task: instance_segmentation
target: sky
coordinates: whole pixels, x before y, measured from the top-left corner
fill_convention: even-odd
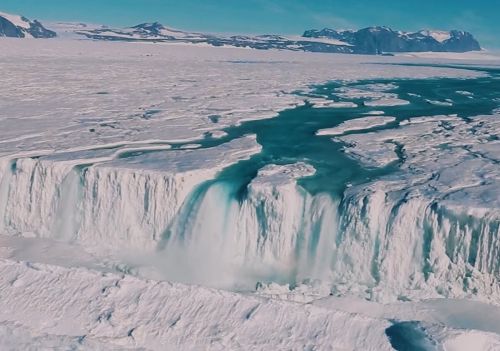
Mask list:
[[[308,0],[65,0],[0,0],[0,11],[21,14],[29,18],[50,21],[78,21],[117,26],[131,26],[139,23],[157,21],[173,28],[220,33],[271,34],[300,34],[306,29],[330,27],[337,29],[353,29],[377,25],[384,25],[399,30],[440,29],[457,29],[470,31],[478,38],[483,47],[500,50],[500,0]]]

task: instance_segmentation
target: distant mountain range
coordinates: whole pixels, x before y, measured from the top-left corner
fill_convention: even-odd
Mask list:
[[[93,40],[114,41],[149,42],[173,42],[250,48],[263,50],[272,49],[299,51],[333,53],[366,54],[371,55],[401,52],[463,52],[481,50],[479,43],[470,33],[456,30],[448,31],[432,31],[424,30],[416,32],[409,32],[395,31],[387,27],[371,27],[358,30],[338,31],[327,28],[320,30],[308,30],[301,36],[265,35],[250,36],[242,35],[220,35],[183,31],[168,28],[157,22],[140,24],[129,28],[112,28],[105,26],[92,26],[79,23],[73,25],[65,23],[64,30],[66,35],[69,31],[75,35]],[[24,17],[0,13],[0,36],[17,37],[51,38],[56,36],[55,31],[48,30],[38,21],[30,21]]]
[[[322,30],[308,30],[302,36],[309,38],[325,38],[338,40],[350,44],[353,49],[353,53],[364,54],[378,54],[388,52],[425,52],[429,51],[438,52],[463,52],[480,50],[481,48],[477,40],[469,32],[455,30],[449,31],[435,31],[423,30],[416,32],[411,32],[395,31],[387,27],[370,27],[355,31],[350,30],[344,31],[338,31],[326,28]]]
[[[47,29],[39,22],[35,20],[33,21],[21,16],[8,14],[0,12],[0,37],[29,38],[51,38],[56,37],[56,33],[53,31]]]
[[[224,46],[245,47],[257,49],[278,49],[298,51],[361,54],[380,54],[398,52],[424,52],[428,51],[445,52],[463,52],[481,50],[479,43],[470,33],[462,31],[427,31],[409,32],[395,31],[386,27],[371,27],[355,31],[336,31],[332,29],[314,30],[308,30],[301,36],[264,35],[252,36],[227,36],[189,32],[170,29],[156,22],[142,24],[129,28],[121,29],[101,28],[86,30],[77,30],[77,33],[91,39],[98,40],[139,41],[172,42],[204,43],[216,46]]]

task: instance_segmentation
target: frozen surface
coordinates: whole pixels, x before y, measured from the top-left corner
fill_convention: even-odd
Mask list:
[[[346,145],[346,153],[373,167],[387,166],[390,162],[399,162],[400,172],[365,185],[361,189],[351,188],[347,196],[347,211],[350,215],[347,232],[363,236],[365,245],[373,247],[383,243],[383,251],[379,251],[376,260],[377,273],[376,279],[393,282],[392,291],[397,291],[406,278],[411,276],[411,284],[417,286],[423,283],[434,286],[436,290],[446,296],[464,296],[464,292],[477,293],[484,290],[484,298],[498,301],[498,284],[496,280],[499,271],[498,250],[500,207],[498,192],[499,182],[499,156],[500,145],[496,139],[500,129],[498,116],[478,116],[469,121],[453,116],[435,116],[431,118],[415,118],[401,124],[400,128],[389,129],[368,133],[347,135],[339,137]],[[354,241],[345,245],[358,245]],[[360,261],[357,267],[365,266]]]
[[[14,321],[32,330],[29,334],[36,343],[40,339],[59,346],[75,343],[86,349],[92,349],[94,343],[102,349],[107,344],[116,348],[146,348],[152,350],[163,350],[167,348],[226,350],[245,350],[271,347],[298,350],[320,345],[336,350],[350,348],[372,350],[392,350],[383,331],[389,325],[387,321],[352,315],[344,312],[333,312],[312,306],[297,305],[292,303],[172,283],[140,280],[126,275],[103,274],[83,269],[70,269],[44,265],[0,261],[0,285],[3,290],[0,316],[4,322],[2,331],[16,329],[19,334],[24,330],[13,325]]]
[[[311,38],[300,36],[288,36],[285,38],[295,41],[307,42],[311,42],[313,43],[317,42],[335,45],[348,46],[354,46],[351,44],[347,43],[340,40],[327,38]]]
[[[380,78],[478,77],[486,74],[452,68],[389,66],[382,63],[425,61],[383,57],[363,57],[184,46],[58,40],[38,42],[1,39],[0,118],[0,349],[181,349],[240,350],[258,349],[393,350],[388,333],[429,331],[419,342],[434,342],[456,351],[473,342],[487,350],[498,346],[497,318],[492,312],[481,320],[475,320],[474,308],[486,312],[494,307],[479,302],[473,305],[425,299],[439,297],[470,298],[498,304],[500,296],[498,285],[498,164],[500,156],[498,119],[485,116],[465,120],[455,116],[433,116],[400,121],[368,111],[325,132],[343,143],[347,154],[370,168],[399,165],[401,172],[348,188],[343,200],[324,192],[309,192],[303,182],[319,173],[308,161],[272,160],[241,183],[234,182],[230,170],[244,165],[265,151],[254,134],[231,135],[245,121],[275,118],[279,111],[311,103],[315,109],[342,108],[339,113],[363,106],[404,107],[411,102],[398,96],[398,84],[352,84],[334,91],[340,102],[313,93],[316,83]],[[430,227],[436,235],[432,239],[421,234]],[[338,298],[351,296],[355,302]]]
[[[468,345],[474,345],[477,350],[495,350],[499,344],[499,337],[490,331],[498,324],[498,317],[487,305],[464,305],[452,301],[444,305],[431,301],[413,305],[399,304],[384,306],[357,300],[345,300],[329,298],[305,305],[278,299],[233,293],[173,283],[142,280],[121,274],[101,273],[81,268],[65,268],[48,265],[0,260],[0,285],[2,292],[0,315],[3,321],[0,325],[0,344],[7,350],[43,348],[97,350],[132,349],[163,350],[167,348],[190,350],[204,349],[213,350],[241,350],[270,348],[300,350],[318,347],[329,350],[393,350],[386,334],[391,325],[398,325],[408,317],[419,318],[426,329],[426,337],[445,345],[447,350],[463,350]],[[482,327],[473,321],[467,323],[468,309],[485,310],[488,314],[489,325]],[[443,327],[440,320],[478,328],[473,330],[459,327]]]
[[[347,101],[338,102],[330,100],[326,100],[321,98],[316,98],[312,97],[314,98],[309,98],[306,100],[314,106],[314,107],[321,108],[325,107],[332,108],[354,108],[358,106],[357,104],[353,102]]]
[[[218,132],[223,128],[246,120],[272,117],[279,111],[303,103],[304,97],[291,93],[298,90],[308,90],[311,84],[318,84],[327,80],[336,80],[387,77],[476,76],[476,72],[427,67],[416,70],[412,67],[398,66],[371,65],[366,62],[386,62],[389,58],[316,54],[184,46],[56,40],[24,43],[17,40],[2,39],[0,57],[2,68],[1,109],[0,154],[7,155],[28,151],[55,150],[151,140],[164,141],[186,140],[200,138],[207,132]]]
[[[431,52],[409,53],[395,53],[396,56],[401,57],[411,57],[423,59],[429,59],[452,60],[461,61],[461,63],[469,62],[470,63],[476,63],[479,61],[485,63],[497,63],[500,59],[500,53],[493,51],[481,50],[483,51],[475,51],[463,53],[439,52]]]
[[[338,96],[347,99],[364,99],[363,104],[370,107],[385,106],[397,106],[410,104],[408,101],[398,98],[397,94],[390,92],[397,88],[397,86],[392,84],[367,84],[369,85],[364,85],[345,87],[338,88]]]
[[[349,120],[340,124],[339,126],[332,128],[327,129],[323,129],[317,132],[317,135],[327,135],[338,136],[350,131],[356,131],[363,130],[385,125],[392,122],[396,120],[394,117],[382,116],[370,116]]]

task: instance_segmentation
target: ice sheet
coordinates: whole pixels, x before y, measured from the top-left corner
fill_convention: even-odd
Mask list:
[[[239,190],[231,182],[211,183],[216,175],[225,167],[249,158],[262,151],[254,136],[246,136],[208,148],[202,146],[205,136],[226,138],[226,128],[250,120],[273,117],[282,110],[302,104],[316,83],[375,78],[475,77],[482,74],[472,71],[432,67],[387,66],[379,63],[406,62],[400,58],[327,55],[304,53],[128,43],[78,42],[69,40],[23,41],[1,39],[0,144],[0,232],[11,235],[0,247],[0,340],[13,348],[38,347],[105,349],[117,348],[246,349],[269,347],[280,349],[337,349],[392,350],[386,331],[393,323],[389,317],[308,304],[307,297],[290,302],[263,294],[237,293],[163,281],[178,273],[178,281],[232,286],[235,276],[279,280],[279,276],[291,277],[307,291],[314,282],[302,281],[305,277],[338,282],[336,291],[320,286],[318,295],[345,294],[381,301],[442,296],[490,296],[493,302],[500,295],[493,276],[499,272],[497,241],[490,239],[492,226],[477,228],[461,219],[481,216],[492,225],[497,218],[498,149],[490,137],[498,133],[498,122],[481,116],[468,123],[454,116],[409,120],[396,129],[360,134],[354,132],[392,122],[383,116],[349,129],[353,134],[340,136],[350,154],[373,168],[401,162],[406,175],[350,188],[342,202],[324,194],[308,194],[297,179],[314,175],[316,170],[304,162],[285,165],[268,165]],[[382,84],[356,87],[338,91],[340,97],[382,105],[399,102],[392,91],[398,86]],[[468,332],[436,328],[436,339],[454,348],[473,338],[495,346],[496,338],[474,324]],[[318,107],[358,107],[357,102],[334,102],[324,97],[310,101]],[[430,243],[423,234],[422,212],[428,225],[434,225],[437,237]],[[436,193],[444,195],[439,208],[431,207]],[[157,263],[155,274],[146,275],[147,264]],[[340,220],[346,233],[331,233]],[[467,244],[474,235],[480,239],[477,248]],[[242,190],[248,196],[241,198],[227,195]],[[445,236],[457,222],[453,238]],[[346,218],[339,218],[339,206],[344,208]],[[458,217],[443,216],[442,208]],[[431,177],[437,164],[440,177]],[[196,269],[183,271],[184,263]],[[81,246],[89,251],[76,254]]]

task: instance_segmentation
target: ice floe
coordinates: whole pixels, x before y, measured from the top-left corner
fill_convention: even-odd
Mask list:
[[[370,116],[366,117],[349,120],[340,124],[339,126],[332,128],[319,130],[316,135],[327,135],[338,136],[350,131],[355,131],[364,130],[380,126],[382,126],[395,121],[396,120],[394,117],[382,116]]]

